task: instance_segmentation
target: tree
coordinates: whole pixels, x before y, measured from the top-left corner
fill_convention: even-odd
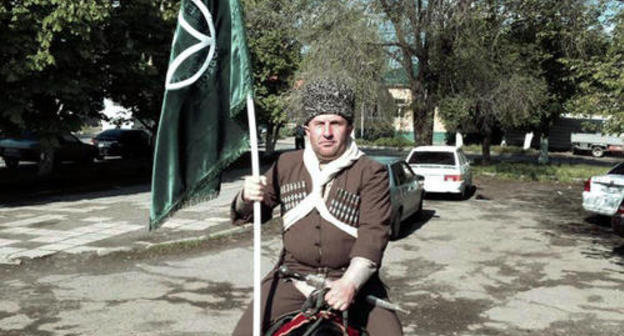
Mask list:
[[[89,118],[99,118],[106,92],[106,82],[101,79],[106,70],[103,59],[106,48],[106,36],[98,27],[107,21],[112,7],[110,0],[67,1],[55,0],[19,1],[11,0],[0,3],[0,56],[3,61],[0,65],[0,87],[3,92],[0,102],[0,128],[7,132],[16,134],[26,130],[38,133],[41,139],[44,162],[40,167],[40,174],[49,173],[53,159],[53,149],[57,144],[55,135],[62,132],[78,130]]]
[[[169,60],[172,35],[176,25],[179,3],[165,0],[136,0],[120,2],[113,8],[110,18],[104,30],[106,36],[110,37],[106,42],[106,52],[104,56],[106,63],[106,71],[102,79],[106,82],[108,97],[130,111],[133,118],[156,135],[164,93],[164,83]]]
[[[548,97],[546,84],[516,50],[516,46],[509,40],[507,23],[509,22],[494,2],[484,1],[471,6],[469,16],[459,25],[452,44],[444,57],[432,62],[432,71],[438,74],[440,84],[436,93],[440,98],[440,114],[448,130],[466,133],[475,132],[481,135],[483,161],[487,163],[490,159],[490,148],[492,136],[496,129],[509,129],[526,127],[535,121],[535,111],[539,110]]]
[[[280,130],[288,120],[286,94],[294,84],[294,74],[298,67],[301,59],[301,45],[295,35],[295,24],[292,17],[294,8],[292,2],[288,0],[242,0],[245,11],[245,20],[248,42],[251,55],[254,80],[255,99],[257,120],[259,124],[265,124],[267,128],[265,143],[267,153],[273,152]]]
[[[566,59],[586,59],[597,53],[601,53],[603,37],[602,26],[599,21],[600,16],[604,11],[605,1],[600,0],[596,1],[576,0],[567,1],[549,0],[509,0],[504,2],[505,9],[510,13],[511,29],[509,36],[513,43],[518,44],[518,50],[534,69],[539,69],[540,75],[548,84],[549,99],[543,103],[542,107],[536,111],[538,115],[532,129],[542,135],[542,150],[539,161],[547,162],[547,139],[550,129],[559,116],[566,112],[566,103],[578,90],[577,82],[568,80],[573,75],[573,71],[566,63]]]
[[[420,0],[378,0],[376,7],[391,28],[391,36],[384,44],[389,54],[404,70],[407,76],[412,97],[411,108],[413,112],[414,140],[417,145],[430,144],[432,140],[433,111],[436,104],[436,97],[432,94],[436,89],[438,83],[435,75],[431,70],[431,61],[440,55],[434,55],[435,50],[449,52],[452,45],[453,31],[454,27],[463,20],[466,11],[474,0],[461,0],[457,1],[447,0],[426,1]]]
[[[600,55],[595,55],[588,60],[578,59],[568,59],[568,64],[575,72],[572,78],[578,82],[580,90],[566,105],[569,110],[585,115],[596,115],[609,118],[605,126],[605,132],[620,134],[624,132],[624,8],[620,7],[615,18],[614,27],[608,39],[608,45],[604,54]]]
[[[346,1],[301,1],[297,9],[299,22],[298,37],[305,48],[302,64],[296,76],[302,81],[311,81],[319,77],[336,79],[349,84],[355,90],[357,117],[356,124],[369,131],[384,128],[391,128],[396,112],[396,107],[384,85],[382,76],[386,68],[386,61],[381,44],[379,29],[380,22],[367,12],[368,8],[366,4]],[[293,112],[299,111],[298,98],[298,91],[294,91],[291,97],[294,102],[292,106]]]

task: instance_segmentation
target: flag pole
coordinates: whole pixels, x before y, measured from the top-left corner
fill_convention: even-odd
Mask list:
[[[253,229],[253,318],[253,336],[260,336],[261,332],[261,272],[260,266],[261,258],[261,203],[257,201],[253,203],[254,218]],[[259,160],[257,134],[254,103],[251,94],[247,94],[247,106],[251,153],[252,173],[253,177],[259,177]]]

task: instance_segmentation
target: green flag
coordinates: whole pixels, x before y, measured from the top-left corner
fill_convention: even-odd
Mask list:
[[[149,226],[150,230],[160,227],[165,220],[182,207],[216,197],[220,188],[220,177],[223,170],[249,148],[246,113],[242,113],[246,105],[246,98],[252,91],[251,72],[241,8],[238,0],[182,0],[178,22],[173,40],[170,61],[166,81],[166,88],[156,142],[152,180],[152,201]]]

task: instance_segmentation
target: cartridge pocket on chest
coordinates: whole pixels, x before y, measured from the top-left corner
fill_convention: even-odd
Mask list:
[[[300,181],[296,182],[290,183],[280,186],[280,200],[282,209],[284,212],[288,211],[292,209],[297,205],[307,196],[306,191],[306,185],[305,181]]]
[[[361,200],[359,195],[350,192],[342,188],[338,188],[336,193],[329,202],[329,210],[331,214],[342,222],[349,225],[357,227],[359,222],[359,209]]]

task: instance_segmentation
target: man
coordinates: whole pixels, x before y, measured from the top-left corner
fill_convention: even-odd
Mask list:
[[[303,99],[306,133],[308,144],[303,151],[294,151],[281,155],[275,164],[260,178],[246,177],[243,188],[232,204],[232,221],[236,225],[251,221],[253,216],[252,205],[254,201],[262,201],[263,220],[269,220],[273,207],[280,206],[283,222],[283,250],[278,266],[282,264],[299,273],[322,275],[332,280],[325,298],[334,309],[349,310],[349,322],[365,327],[370,335],[402,335],[400,323],[395,313],[363,302],[365,295],[371,294],[386,299],[387,293],[377,273],[387,244],[391,212],[388,177],[385,167],[364,156],[350,136],[353,126],[354,94],[346,85],[328,80],[317,80],[304,86]],[[303,282],[277,278],[274,270],[263,280],[262,289],[263,329],[280,316],[299,310],[313,288]],[[250,304],[234,331],[234,335],[252,335],[252,306]]]
[[[303,126],[299,125],[298,124],[295,128],[295,148],[298,149],[303,149],[305,148],[304,144],[305,130]]]

